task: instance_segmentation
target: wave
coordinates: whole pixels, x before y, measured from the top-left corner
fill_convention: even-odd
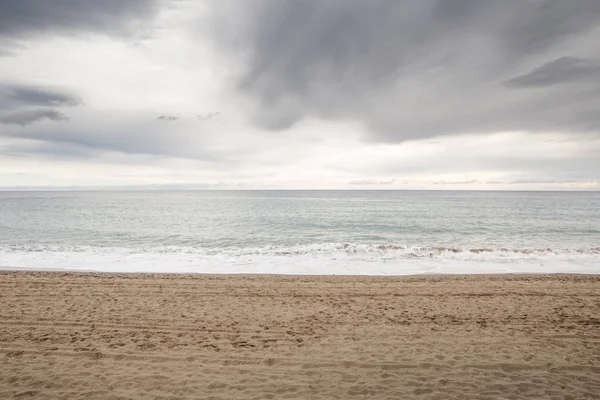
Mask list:
[[[427,246],[413,246],[394,244],[321,243],[320,243],[316,244],[285,246],[240,247],[207,248],[203,247],[169,246],[145,247],[113,247],[66,245],[8,245],[0,246],[0,253],[54,253],[58,252],[75,253],[116,253],[167,254],[171,253],[192,254],[211,256],[221,254],[231,256],[258,255],[281,256],[321,255],[372,255],[418,257],[446,257],[454,255],[476,255],[481,254],[505,256],[538,255],[542,256],[563,255],[600,255],[600,247],[587,246],[562,248],[558,247],[536,248],[480,247],[469,248],[461,247]]]
[[[452,254],[476,254],[489,253],[529,255],[536,254],[540,255],[545,254],[600,254],[600,247],[562,248],[507,248],[503,247],[499,248],[470,248],[448,247],[431,247],[411,246],[391,244],[380,244],[376,245],[368,244],[353,244],[346,243],[342,244],[331,244],[323,246],[322,248],[309,246],[303,248],[285,251],[276,251],[275,254],[282,255],[302,254],[306,253],[319,252],[343,251],[349,254],[369,253],[393,254],[420,257],[446,256]]]
[[[226,274],[238,274],[383,275],[504,273],[600,273],[600,247],[556,248],[532,248],[476,247],[470,248],[435,246],[410,246],[393,244],[319,243],[307,245],[287,246],[270,246],[245,248],[152,247],[141,248],[45,245],[10,245],[0,246],[0,269],[71,270],[86,270],[108,272],[195,273]]]

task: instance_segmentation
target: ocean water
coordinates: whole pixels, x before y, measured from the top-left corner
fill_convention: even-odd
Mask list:
[[[352,191],[223,191],[65,192],[0,192],[0,268],[88,270],[120,272],[335,274],[402,275],[425,273],[495,273],[528,272],[600,273],[600,192]]]

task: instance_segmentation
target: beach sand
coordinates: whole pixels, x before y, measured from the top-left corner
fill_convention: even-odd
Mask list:
[[[15,272],[0,272],[0,399],[420,399],[600,399],[600,276],[544,275],[365,277],[219,276]]]

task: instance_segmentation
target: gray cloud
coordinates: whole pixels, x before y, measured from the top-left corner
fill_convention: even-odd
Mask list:
[[[439,181],[439,185],[499,184],[553,184],[598,181],[600,168],[600,116],[596,105],[600,99],[600,2],[594,0],[424,0],[417,2],[389,0],[225,0],[201,5],[192,1],[173,12],[156,13],[176,0],[0,0],[0,56],[12,53],[14,57],[0,59],[4,79],[0,86],[0,140],[3,156],[19,159],[68,160],[81,164],[126,163],[130,158],[149,165],[163,158],[178,169],[194,164],[199,175],[213,171],[217,181],[227,174],[265,182],[317,182],[328,179],[360,186],[392,185],[394,180],[367,179],[371,177],[398,177],[396,184]],[[480,134],[511,130],[547,133],[548,145],[520,151],[536,141],[521,133],[503,145],[503,134],[480,140],[470,136],[450,140],[435,138],[443,135]],[[136,47],[90,37],[99,34],[118,39],[135,37],[153,25],[159,29]],[[28,76],[33,62],[41,64],[29,79],[77,88],[76,93],[66,88],[16,83]],[[247,126],[248,114],[258,126],[281,132],[307,118],[307,123],[286,134],[274,134]],[[60,39],[60,51],[73,51],[73,62],[56,56],[55,35],[72,36],[77,40]],[[380,146],[363,142],[397,143],[422,138],[432,145]],[[189,35],[210,26],[216,29],[201,39]],[[101,52],[114,50],[117,62],[105,61]],[[85,58],[75,53],[91,39]],[[67,120],[67,114],[74,119],[70,124],[34,122]],[[83,104],[77,93],[85,94],[89,107],[72,108]],[[403,157],[411,148],[423,157]],[[207,47],[205,40],[215,40],[216,48]],[[45,70],[44,57],[54,57]],[[224,90],[232,83],[236,95]],[[342,121],[320,125],[318,120]],[[205,7],[215,12],[206,18]],[[367,177],[349,182],[347,177]],[[496,151],[481,148],[499,145]],[[219,107],[226,119],[213,110]],[[48,71],[58,71],[56,80]]]
[[[45,120],[45,119],[55,121],[68,121],[69,119],[66,115],[56,110],[48,109],[36,109],[32,110],[18,111],[13,113],[0,116],[0,123],[5,124],[14,124],[24,126],[26,126],[38,121]]]
[[[507,82],[508,85],[518,87],[545,87],[558,84],[577,82],[600,82],[600,62],[597,60],[585,59],[573,57],[561,57],[538,68],[528,73],[512,79]]]
[[[254,154],[254,148],[243,148],[231,145],[235,138],[228,138],[226,133],[203,130],[199,127],[196,131],[185,129],[173,129],[170,123],[159,123],[155,120],[138,115],[115,118],[109,113],[98,115],[84,109],[71,124],[48,124],[20,129],[0,129],[0,145],[3,139],[19,139],[19,143],[10,145],[2,153],[20,156],[27,154],[52,159],[73,159],[88,160],[93,153],[98,156],[109,153],[183,158],[220,166],[223,171],[237,167]],[[40,114],[13,116],[10,121],[2,119],[1,123],[24,124],[35,122],[30,120],[34,117],[41,119],[54,117],[58,120],[65,116],[53,114],[53,110],[40,110]]]
[[[220,115],[220,112],[212,112],[205,115],[198,115],[198,119],[201,121],[212,119]],[[169,115],[162,115],[157,118],[157,120],[158,120],[170,122],[175,121],[180,119],[180,117]]]
[[[5,124],[12,124],[26,126],[42,120],[63,121],[70,120],[65,114],[54,109],[54,108],[63,106],[72,107],[82,104],[81,100],[76,96],[67,91],[56,88],[43,87],[31,85],[11,84],[0,84],[0,123]],[[31,107],[43,107],[45,106],[49,108],[41,108],[31,109]]]
[[[597,61],[600,51],[595,43],[600,42],[600,3],[596,0],[534,0],[530,1],[512,0],[427,0],[416,2],[389,0],[358,1],[316,0],[255,0],[225,3],[226,9],[216,9],[219,43],[234,54],[243,53],[237,90],[256,101],[255,120],[257,125],[273,130],[285,130],[304,118],[311,117],[333,120],[352,120],[364,123],[370,140],[388,142],[464,133],[481,133],[509,130],[585,132],[600,132],[600,119],[594,104],[600,102]],[[580,82],[590,82],[589,88],[581,91]]]
[[[205,115],[198,115],[198,119],[201,120],[206,120],[214,118],[221,114],[219,113],[221,112],[211,112]]]
[[[9,84],[0,84],[0,109],[10,109],[25,106],[47,106],[56,107],[61,106],[74,107],[82,104],[81,99],[67,91],[56,88],[35,86],[33,85]]]
[[[19,39],[26,38],[36,35],[61,34],[72,34],[76,32],[93,32],[114,35],[124,35],[133,34],[140,25],[151,18],[159,10],[160,0],[104,0],[100,1],[94,0],[0,0],[0,36]]]

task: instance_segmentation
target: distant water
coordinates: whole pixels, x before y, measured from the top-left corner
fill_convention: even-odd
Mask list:
[[[166,192],[0,192],[0,266],[8,268],[63,269],[114,271],[227,273],[354,274],[378,274],[544,272],[600,273],[600,192],[336,191],[170,191]]]

